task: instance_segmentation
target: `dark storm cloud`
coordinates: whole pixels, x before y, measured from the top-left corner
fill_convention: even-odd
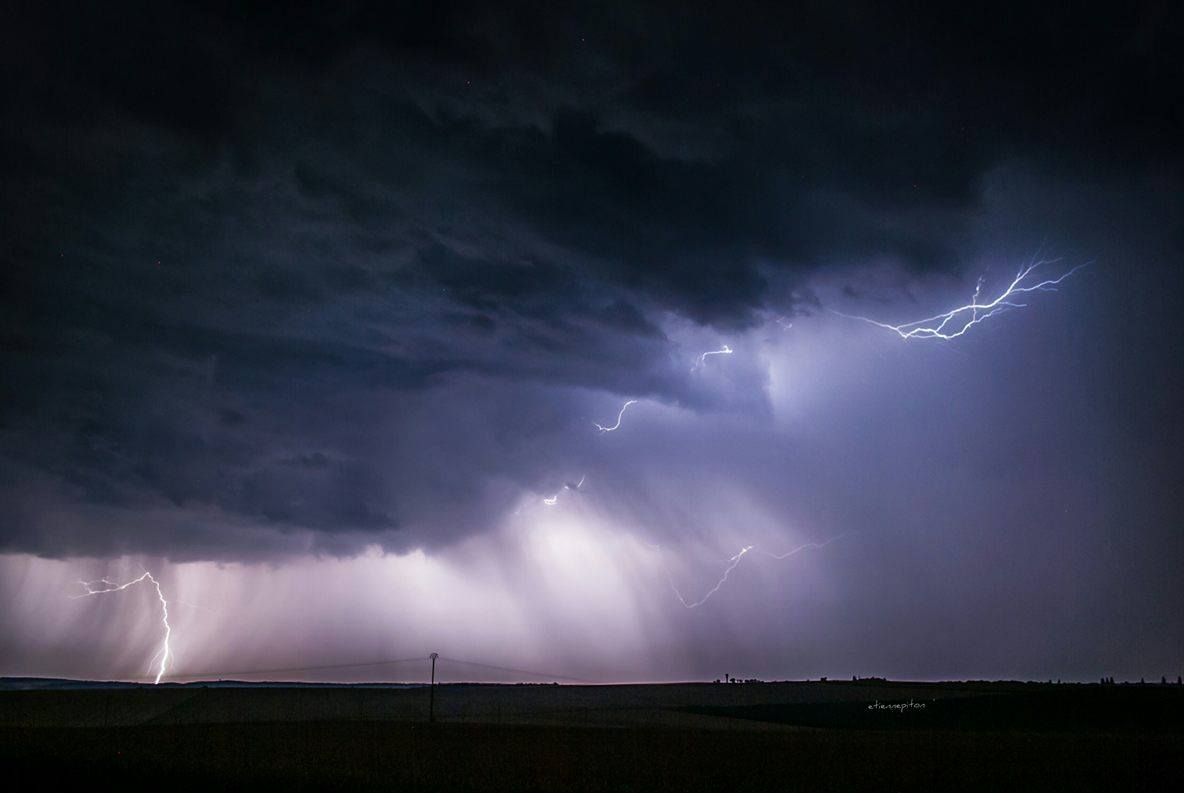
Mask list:
[[[747,369],[729,393],[697,386],[665,329],[672,319],[713,334],[751,327],[767,309],[786,315],[805,305],[809,277],[870,258],[921,273],[956,272],[965,229],[977,213],[983,174],[1004,161],[1053,176],[1088,171],[1102,180],[1172,162],[1181,132],[1177,21],[1168,5],[1070,18],[1020,6],[921,18],[872,6],[781,10],[734,4],[725,15],[661,7],[507,9],[486,5],[415,4],[277,11],[146,3],[14,10],[3,26],[4,247],[0,453],[5,458],[3,548],[55,555],[140,550],[210,557],[288,548],[303,531],[310,546],[348,552],[373,539],[392,548],[446,541],[486,526],[521,494],[569,478],[592,414],[638,394],[700,410],[761,409],[762,375]],[[45,516],[50,507],[89,527],[65,532]]]

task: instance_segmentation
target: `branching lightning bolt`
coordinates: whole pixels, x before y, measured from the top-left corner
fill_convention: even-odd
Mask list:
[[[578,482],[573,484],[569,482],[564,484],[562,488],[552,496],[543,498],[543,503],[548,506],[554,506],[557,502],[559,496],[566,490],[579,490],[584,483],[586,476],[582,476]]]
[[[124,584],[116,584],[106,579],[101,579],[94,581],[82,581],[78,582],[86,591],[80,595],[71,596],[75,599],[121,591],[144,581],[149,581],[154,587],[162,609],[162,624],[164,631],[164,637],[160,650],[150,658],[150,666],[159,657],[159,663],[153,684],[159,684],[167,669],[171,656],[170,642],[171,634],[171,626],[169,622],[168,603],[158,582],[148,571],[139,577]]]
[[[626,410],[630,405],[635,404],[638,400],[632,399],[627,401],[626,401],[620,410],[615,424],[610,427],[593,422],[594,426],[602,433],[616,431],[621,425],[622,418]]]
[[[696,363],[692,369],[692,372],[696,371],[704,366],[708,356],[719,355],[730,355],[734,352],[729,345],[725,344],[718,350],[703,352],[698,358]]]
[[[1029,279],[1037,268],[1058,260],[1033,261],[1021,268],[1006,289],[993,299],[983,303],[980,297],[983,284],[982,277],[978,281],[971,302],[940,314],[918,320],[896,325],[881,322],[865,317],[846,314],[832,310],[836,315],[858,320],[892,331],[905,340],[917,338],[950,340],[960,337],[972,327],[991,317],[1013,309],[1027,307],[1026,303],[1016,301],[1016,297],[1027,293],[1047,291],[1057,291],[1057,286],[1086,264],[1077,265],[1058,277],[1031,283]]]
[[[744,556],[752,551],[776,560],[783,560],[807,549],[821,549],[846,535],[841,534],[821,542],[807,542],[781,554],[777,554],[757,548],[752,545],[742,547],[738,553],[727,559],[727,565],[720,579],[700,598],[694,601],[688,601],[677,587],[667,566],[662,563],[667,579],[673,592],[684,607],[688,609],[693,609],[705,603],[724,586],[732,572],[740,563]]]

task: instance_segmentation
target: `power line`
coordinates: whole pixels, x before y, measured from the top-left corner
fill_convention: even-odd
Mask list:
[[[167,679],[180,679],[224,677],[241,675],[280,674],[288,673],[367,668],[428,661],[428,656],[349,663],[342,663],[230,671],[216,670],[193,672],[179,672],[166,675]],[[439,656],[440,660],[458,664],[542,679],[559,680],[597,685],[600,681],[531,670],[508,667],[443,656]]]
[[[177,673],[166,675],[167,678],[187,678],[221,676],[268,674],[370,667],[391,665],[429,660],[426,656],[412,658],[394,659],[355,663],[344,663],[308,666],[234,671],[208,671],[188,673]]]

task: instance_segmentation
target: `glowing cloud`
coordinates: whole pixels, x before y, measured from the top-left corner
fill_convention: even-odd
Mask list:
[[[585,482],[586,476],[582,476],[578,482],[573,484],[569,482],[564,484],[562,488],[552,496],[543,498],[543,503],[548,506],[554,506],[557,502],[559,495],[566,490],[579,490]]]

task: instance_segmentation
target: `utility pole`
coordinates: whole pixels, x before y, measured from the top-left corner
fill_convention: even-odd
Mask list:
[[[429,690],[429,723],[434,723],[434,698],[435,676],[435,669],[436,661],[439,653],[433,652],[430,654],[431,666],[431,680]]]

